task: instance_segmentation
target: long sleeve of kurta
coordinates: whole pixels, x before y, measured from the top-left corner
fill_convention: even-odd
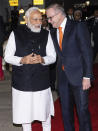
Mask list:
[[[18,66],[22,66],[22,64],[20,64],[21,58],[23,57],[15,56],[16,48],[16,46],[14,33],[13,31],[10,35],[10,37],[9,37],[5,52],[5,57],[4,58],[6,62],[11,64],[14,65]],[[54,63],[56,60],[56,54],[53,43],[51,37],[50,33],[49,32],[48,39],[46,49],[46,56],[43,57],[45,62],[46,63],[42,65],[48,65]]]

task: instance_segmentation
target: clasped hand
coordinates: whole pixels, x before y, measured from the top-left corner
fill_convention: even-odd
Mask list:
[[[31,54],[30,54],[26,56],[23,57],[20,62],[22,64],[33,64],[44,63],[44,59],[39,55],[33,53]]]

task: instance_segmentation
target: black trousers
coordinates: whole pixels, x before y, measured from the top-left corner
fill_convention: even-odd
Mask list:
[[[88,96],[89,90],[83,91],[82,86],[82,85],[79,87],[75,87],[71,85],[66,77],[64,72],[62,71],[59,76],[59,92],[61,103],[62,111],[64,126],[64,131],[75,131],[74,122],[74,104],[76,104],[77,114],[78,112],[79,126],[79,131],[92,131],[91,126],[90,114],[88,108]]]

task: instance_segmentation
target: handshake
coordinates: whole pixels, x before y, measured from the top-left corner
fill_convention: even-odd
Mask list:
[[[41,63],[44,64],[44,59],[39,55],[32,53],[28,55],[23,57],[22,58],[20,62],[20,64],[37,64]]]

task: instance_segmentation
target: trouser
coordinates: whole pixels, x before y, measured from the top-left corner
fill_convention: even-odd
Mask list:
[[[46,121],[42,121],[42,125],[43,131],[51,131],[51,116],[49,116]],[[32,127],[30,126],[33,124],[29,123],[25,123],[27,124],[22,124],[23,130],[24,131],[32,131]]]
[[[61,75],[59,79],[60,80],[59,83],[59,91],[61,103],[62,111],[64,126],[64,131],[75,131],[74,122],[74,103],[76,104],[77,114],[78,112],[79,124],[79,131],[89,131],[93,130],[91,128],[91,123],[90,116],[88,108],[88,95],[89,91],[88,90],[84,91],[82,88],[82,85],[78,86],[80,87],[75,87],[70,84],[64,72],[62,71]]]

